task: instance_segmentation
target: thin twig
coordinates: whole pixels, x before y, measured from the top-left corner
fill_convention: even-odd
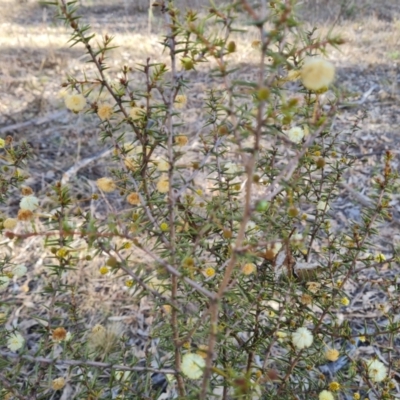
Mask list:
[[[63,175],[61,180],[61,184],[63,185],[67,183],[72,177],[74,175],[81,169],[83,168],[90,163],[104,157],[108,156],[112,151],[113,150],[109,149],[98,153],[90,157],[83,159],[76,163],[67,170]]]
[[[59,119],[64,116],[68,114],[68,110],[63,110],[56,112],[50,113],[42,117],[35,118],[27,121],[11,125],[5,126],[7,127],[0,128],[0,134],[3,134],[9,132],[14,131],[34,125],[35,126],[44,124],[51,121]]]
[[[107,368],[116,370],[131,371],[146,372],[150,372],[166,374],[178,374],[174,369],[160,369],[145,367],[131,367],[124,365],[84,360],[65,360],[49,358],[41,357],[36,357],[28,355],[19,355],[15,353],[0,351],[1,356],[10,358],[18,360],[22,359],[34,362],[41,363],[57,365],[80,366],[82,365],[95,367],[100,368]]]
[[[345,189],[361,204],[366,207],[370,207],[373,205],[373,201],[368,197],[359,192],[353,188],[348,184],[344,182],[340,182],[339,185],[343,187]]]

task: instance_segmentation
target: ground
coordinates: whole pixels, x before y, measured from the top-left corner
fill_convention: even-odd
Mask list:
[[[34,1],[0,0],[0,23],[2,34],[0,38],[0,138],[10,134],[17,140],[26,139],[35,151],[28,165],[29,176],[28,183],[38,195],[44,195],[51,185],[64,177],[66,172],[73,191],[86,199],[92,194],[94,181],[103,175],[104,170],[112,161],[103,153],[96,121],[92,116],[77,116],[65,110],[61,92],[61,85],[69,74],[81,76],[82,71],[92,68],[85,61],[81,47],[68,48],[68,32],[60,23],[53,20],[53,10]],[[339,49],[330,49],[329,54],[337,69],[336,85],[341,92],[346,94],[346,101],[337,117],[334,129],[350,132],[351,123],[365,113],[359,129],[352,138],[357,144],[353,150],[359,158],[335,206],[338,223],[344,224],[350,219],[359,219],[364,201],[371,194],[363,188],[370,187],[372,174],[381,164],[385,150],[391,150],[394,154],[393,167],[398,169],[399,158],[400,94],[399,84],[400,54],[400,5],[397,1],[383,0],[379,2],[368,0],[349,1],[341,13],[337,0],[310,0],[304,2],[303,16],[306,24],[319,27],[325,33],[334,23],[334,30],[343,36],[347,42]],[[118,47],[113,53],[109,75],[114,74],[122,64],[144,63],[147,56],[154,62],[162,61],[163,57],[159,34],[163,30],[163,19],[156,13],[149,19],[147,1],[132,3],[120,0],[112,2],[81,0],[83,17],[97,34],[112,34]],[[136,337],[147,328],[151,320],[148,303],[144,301],[137,304],[125,304],[119,293],[119,283],[95,274],[100,265],[82,260],[80,272],[70,279],[85,283],[76,294],[81,301],[88,327],[105,318],[125,322]],[[26,280],[16,283],[10,291],[2,294],[3,305],[14,299],[19,308],[10,314],[9,324],[27,316],[40,299],[47,276],[43,268],[43,251],[37,239],[30,238],[13,261],[26,264],[29,270]],[[383,324],[386,319],[371,305],[377,298],[384,299],[384,294],[375,292],[369,287],[360,287],[353,283],[353,301],[343,318],[371,317]],[[187,112],[187,127],[191,134],[197,131],[197,112],[204,90],[210,83],[208,71],[199,68],[193,77]],[[400,240],[399,225],[400,207],[398,194],[394,194],[392,204],[394,217],[392,222],[381,226],[378,248],[389,256]],[[236,61],[243,75],[252,74],[252,41],[256,36],[252,33],[238,37]],[[3,216],[14,216],[20,199],[16,196],[0,207]],[[2,250],[12,254],[13,244],[1,237]],[[22,322],[27,331],[35,326],[35,320],[28,318]],[[93,159],[79,169],[72,169],[79,161]],[[396,277],[396,271],[390,270],[386,276]],[[36,340],[33,332],[31,340]]]

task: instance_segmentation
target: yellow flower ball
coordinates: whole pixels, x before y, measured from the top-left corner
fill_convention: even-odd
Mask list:
[[[65,104],[68,109],[76,113],[81,111],[85,108],[86,104],[86,98],[81,94],[73,94],[71,95],[67,95],[65,98]]]
[[[384,254],[380,253],[379,253],[375,255],[374,260],[378,262],[382,262],[386,260],[386,258]]]
[[[334,396],[333,395],[330,391],[324,390],[321,392],[320,392],[319,396],[319,400],[334,400]]]
[[[340,354],[338,350],[336,349],[328,349],[325,353],[325,358],[328,360],[333,362],[337,360],[338,359]]]
[[[329,390],[333,392],[340,390],[341,385],[338,382],[334,381],[329,384]]]
[[[57,249],[56,256],[60,258],[64,258],[68,255],[69,251],[67,248],[60,248],[58,251]]]
[[[304,327],[299,327],[292,335],[292,342],[296,348],[300,350],[311,346],[313,342],[313,337],[312,333],[308,329]]]
[[[25,209],[20,209],[18,212],[17,219],[20,221],[28,221],[32,219],[33,217],[33,212],[29,210]]]
[[[172,310],[172,307],[170,305],[166,304],[162,306],[163,311],[167,314],[170,314]]]
[[[6,218],[3,223],[3,227],[6,229],[14,229],[16,226],[18,222],[18,220],[14,218]]]
[[[131,192],[127,197],[127,202],[132,205],[139,205],[140,203],[140,201],[139,194],[135,192]]]
[[[387,369],[385,365],[380,361],[375,359],[370,362],[367,366],[368,370],[368,374],[371,380],[375,382],[380,382],[384,380],[387,376]]]
[[[109,120],[113,113],[113,106],[107,103],[104,103],[98,106],[97,114],[102,121],[107,120]]]
[[[162,224],[161,222],[160,228],[162,232],[164,232],[168,231],[169,227],[168,223],[164,222]]]
[[[191,379],[200,379],[203,374],[203,370],[205,367],[205,362],[204,358],[197,354],[187,353],[182,358],[181,370],[184,375]]]
[[[99,271],[101,275],[105,275],[109,272],[109,268],[106,266],[102,266]]]
[[[144,110],[139,107],[132,107],[129,113],[129,116],[135,121],[141,119],[145,114]]]
[[[66,339],[67,335],[67,333],[66,329],[62,327],[57,327],[59,328],[54,329],[52,333],[52,337],[53,341],[58,342],[60,342]]]
[[[242,273],[245,275],[250,275],[254,273],[256,269],[256,265],[253,263],[246,263],[242,268]]]
[[[276,335],[279,339],[283,339],[287,337],[289,335],[286,332],[282,331],[278,331],[277,330]]]
[[[305,134],[302,128],[300,127],[292,127],[287,133],[288,138],[293,142],[298,144],[301,143],[302,139],[304,138]]]
[[[112,178],[104,177],[97,180],[96,183],[99,189],[105,192],[112,192],[116,189],[116,185]]]
[[[20,349],[21,349],[25,342],[24,338],[23,337],[20,333],[16,332],[10,334],[7,340],[7,346],[9,349],[10,350],[14,352]]]
[[[177,95],[175,99],[175,108],[180,109],[184,108],[187,102],[187,97],[184,95]]]
[[[205,269],[204,273],[206,276],[207,277],[213,277],[215,274],[215,269],[211,267],[209,267]]]
[[[307,288],[310,292],[315,294],[316,293],[320,290],[321,286],[321,284],[317,282],[307,282],[306,284]]]
[[[33,191],[32,188],[28,187],[29,186],[25,186],[21,188],[21,194],[24,196],[28,196],[33,195]]]
[[[342,297],[340,301],[343,306],[348,306],[350,304],[350,300],[346,297]]]
[[[169,190],[169,180],[167,176],[161,176],[161,177],[157,184],[157,190],[161,193],[167,193]]]
[[[124,164],[128,170],[133,171],[135,171],[139,166],[139,164],[135,159],[131,158],[125,158],[124,160]]]
[[[163,159],[162,159],[157,162],[157,170],[161,172],[168,172],[169,170],[169,164],[167,160]]]
[[[188,144],[188,140],[187,136],[183,135],[179,135],[175,137],[175,144],[176,144],[181,147],[182,147]]]
[[[65,385],[65,379],[62,377],[61,377],[54,379],[52,382],[52,389],[55,390],[61,390]]]
[[[39,207],[39,201],[37,197],[31,195],[29,196],[24,196],[20,202],[20,208],[24,210],[34,211],[35,210]]]
[[[330,62],[320,57],[308,57],[305,61],[300,72],[303,85],[308,89],[313,91],[317,91],[327,87],[331,84],[334,79],[335,75],[335,69],[334,65]]]

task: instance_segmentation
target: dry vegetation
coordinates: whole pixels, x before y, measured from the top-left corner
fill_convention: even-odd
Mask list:
[[[0,0],[0,21],[2,34],[0,38],[0,136],[11,135],[17,140],[26,139],[34,149],[34,156],[28,164],[29,178],[27,182],[42,199],[50,186],[64,177],[64,173],[89,157],[92,161],[67,175],[72,189],[81,199],[80,207],[88,207],[98,214],[105,211],[89,200],[94,188],[94,183],[111,164],[99,142],[96,118],[89,115],[75,115],[64,110],[60,85],[69,73],[78,76],[92,65],[85,64],[81,47],[68,48],[69,32],[52,18],[52,10],[31,1]],[[344,189],[335,207],[338,224],[345,224],[350,219],[359,219],[363,199],[369,195],[362,190],[369,185],[371,173],[381,161],[384,151],[389,148],[395,152],[395,167],[399,161],[400,94],[399,89],[400,47],[400,4],[395,0],[363,0],[348,2],[340,14],[339,0],[304,0],[303,15],[307,24],[317,26],[324,32],[332,26],[348,40],[340,51],[333,49],[329,54],[338,70],[337,84],[345,104],[337,117],[335,129],[347,132],[355,119],[366,113],[355,139],[357,146],[353,152],[359,155],[359,163],[347,178],[349,186]],[[118,46],[111,61],[110,76],[123,64],[133,66],[149,57],[154,63],[163,60],[162,48],[159,44],[163,20],[155,12],[149,28],[148,0],[131,1],[112,1],[82,0],[82,14],[94,31],[100,35],[107,33],[115,36],[115,42]],[[84,254],[76,272],[65,277],[65,283],[73,285],[77,289],[72,298],[70,294],[57,300],[77,303],[88,327],[97,322],[120,321],[125,323],[134,344],[142,345],[141,339],[151,321],[150,306],[144,301],[136,305],[134,300],[121,295],[123,277],[115,278],[103,277],[98,274],[99,262],[87,262]],[[18,253],[13,262],[27,264],[28,272],[26,278],[10,287],[9,291],[1,294],[0,310],[8,313],[7,325],[17,321],[32,342],[36,339],[35,326],[39,321],[31,316],[45,311],[46,297],[42,294],[49,274],[42,266],[47,252],[40,246],[41,240],[33,237],[18,245],[0,237],[0,252]],[[204,91],[212,82],[207,70],[199,68],[192,76],[187,115],[187,129],[192,136],[199,130],[198,111]],[[356,294],[346,317],[382,318],[371,306],[373,296],[381,296],[369,287],[359,288],[354,281],[349,290]],[[396,195],[392,205],[394,218],[392,223],[381,227],[381,251],[390,253],[400,239],[399,228],[400,204]],[[240,74],[245,78],[253,73],[252,33],[237,37],[236,63],[240,66]],[[1,216],[15,216],[20,196],[16,193],[9,203],[0,206]],[[207,5],[205,0],[187,0],[186,5]],[[371,88],[370,95],[363,100],[361,105],[356,105]],[[118,198],[114,203],[105,206],[118,209]],[[54,120],[46,123],[38,123],[42,117]],[[49,204],[42,202],[43,214]],[[78,250],[81,244],[77,240],[74,246]],[[138,253],[138,262],[143,261]]]

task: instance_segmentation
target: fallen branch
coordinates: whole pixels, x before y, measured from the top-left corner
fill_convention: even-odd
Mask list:
[[[61,182],[63,185],[67,183],[71,178],[74,175],[81,169],[83,168],[90,163],[101,158],[109,155],[112,151],[113,150],[109,149],[104,151],[103,151],[92,156],[81,160],[75,164],[71,167],[63,174]]]
[[[31,120],[15,124],[0,128],[0,134],[3,134],[12,131],[18,130],[22,128],[25,128],[32,125],[37,126],[62,117],[65,115],[67,115],[68,111],[66,110],[56,112],[47,114],[43,117],[40,117],[32,119]]]
[[[368,197],[360,193],[345,182],[340,182],[340,186],[342,187],[350,193],[358,202],[364,206],[369,207],[371,207],[373,205],[373,201]]]
[[[369,90],[368,90],[364,93],[363,94],[360,100],[352,102],[347,102],[340,105],[339,106],[340,109],[356,107],[364,104],[373,91],[379,87],[377,84],[373,84],[370,88]]]
[[[124,371],[128,371],[149,372],[165,374],[177,374],[176,370],[170,369],[159,369],[147,367],[130,367],[123,365],[93,361],[83,360],[68,360],[56,359],[41,357],[35,357],[28,355],[19,355],[15,353],[0,351],[0,356],[16,359],[18,360],[22,359],[34,362],[51,364],[56,365],[61,365],[78,366],[83,365],[95,367],[100,368],[107,368]]]

